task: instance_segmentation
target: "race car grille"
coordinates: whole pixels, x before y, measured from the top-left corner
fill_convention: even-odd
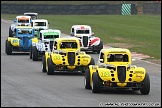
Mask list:
[[[88,46],[88,36],[83,36],[83,41],[82,39],[83,43],[83,46],[86,47]]]
[[[53,46],[53,41],[50,41],[50,49],[52,52]]]
[[[27,37],[22,37],[23,44],[23,48],[26,49],[28,49],[29,38]]]
[[[118,78],[121,83],[125,82],[126,76],[126,67],[124,66],[118,66],[117,69]]]
[[[68,62],[70,66],[73,66],[75,62],[75,53],[73,52],[68,52],[68,56],[67,54],[68,58]]]

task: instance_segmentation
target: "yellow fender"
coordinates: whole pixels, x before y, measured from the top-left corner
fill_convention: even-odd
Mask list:
[[[9,37],[8,40],[11,44],[13,46],[20,46],[20,43],[18,38],[13,38]]]
[[[91,56],[86,54],[87,55],[79,55],[81,60],[80,59],[80,64],[82,65],[86,65],[85,66],[89,64],[91,60]]]
[[[45,52],[45,56],[46,64],[46,70],[49,70],[47,69],[48,67],[47,59],[50,57],[50,53],[49,52]]]
[[[134,69],[133,72],[132,80],[138,82],[142,82],[144,80],[146,72],[145,68],[141,67],[138,67]]]
[[[38,43],[38,38],[32,38],[32,43]]]

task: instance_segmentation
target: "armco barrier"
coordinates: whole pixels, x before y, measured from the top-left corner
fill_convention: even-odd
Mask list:
[[[38,4],[1,4],[1,14],[20,14],[20,15],[24,13],[25,12],[36,12],[40,14],[44,14],[61,15],[127,15],[138,14],[137,10],[138,4],[93,4],[75,5],[71,5],[65,4],[67,5],[62,5],[54,4],[56,5]],[[161,15],[161,3],[146,3],[142,4],[142,14],[146,14]],[[126,10],[127,9],[129,10]],[[129,13],[126,13],[127,12]]]
[[[22,5],[16,4],[1,4],[1,14],[21,14],[25,12],[36,12],[40,14],[44,14],[61,15],[95,15],[121,15],[122,4],[93,4],[75,5],[55,5],[37,4],[20,4]],[[135,14],[135,10],[137,10],[135,6],[135,4],[132,4],[131,12],[133,12],[130,14]]]

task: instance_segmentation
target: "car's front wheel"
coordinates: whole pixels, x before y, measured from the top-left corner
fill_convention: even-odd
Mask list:
[[[85,89],[91,89],[90,80],[90,73],[89,69],[87,69],[85,70],[85,74],[84,81]]]
[[[92,75],[92,92],[95,93],[100,93],[101,89],[101,80],[97,72],[94,72]]]
[[[32,57],[33,61],[38,61],[38,51],[35,45],[34,47],[33,45],[32,50],[32,54],[33,56]]]
[[[48,64],[47,69],[48,67],[47,74],[48,75],[53,75],[54,73],[54,65],[51,58],[49,57],[47,60]]]
[[[7,40],[6,41],[6,51],[7,55],[12,55],[12,47],[11,43]]]
[[[144,83],[142,88],[140,88],[140,90],[141,94],[148,95],[150,91],[150,81],[149,74],[147,72],[143,81],[143,83]]]
[[[47,72],[46,67],[46,58],[44,54],[42,57],[42,72]]]

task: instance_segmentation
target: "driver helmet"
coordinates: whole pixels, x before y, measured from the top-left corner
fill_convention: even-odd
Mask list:
[[[115,56],[115,60],[118,61],[122,61],[123,59],[123,55],[121,54],[116,54]]]

